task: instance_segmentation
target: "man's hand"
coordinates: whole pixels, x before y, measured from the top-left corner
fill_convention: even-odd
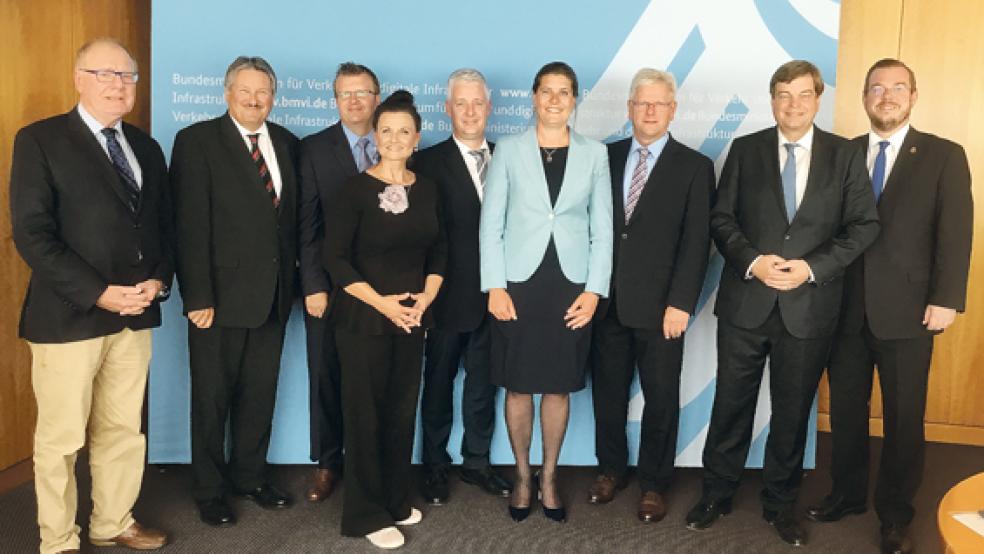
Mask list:
[[[788,291],[796,288],[807,282],[811,274],[810,267],[805,261],[797,259],[798,260],[787,260],[779,263],[773,266],[767,277],[763,282],[768,286],[781,291]]]
[[[568,309],[564,318],[569,329],[576,330],[585,326],[591,321],[599,301],[598,295],[592,292],[585,291],[579,295]]]
[[[927,305],[922,322],[923,325],[930,331],[943,331],[954,322],[956,315],[955,309],[932,305]]]
[[[672,306],[667,306],[664,315],[663,325],[664,337],[667,340],[680,338],[686,330],[690,319],[690,314]]]
[[[779,256],[771,254],[761,255],[754,263],[751,268],[752,276],[765,283],[775,270],[775,266],[786,261],[785,259]]]
[[[210,307],[197,310],[193,310],[188,313],[188,319],[197,327],[201,329],[206,329],[211,327],[214,319],[214,307]]]
[[[139,285],[133,286],[109,285],[98,298],[96,302],[96,306],[107,311],[123,315],[139,315],[150,305],[152,300],[146,299]]]
[[[157,296],[164,286],[160,280],[156,279],[149,279],[134,285],[140,292],[134,298],[141,298],[150,304],[157,300]],[[144,308],[133,308],[121,311],[119,315],[138,315],[144,311]]]
[[[514,320],[518,319],[514,305],[507,291],[502,288],[494,288],[489,290],[488,310],[497,320],[502,321]]]
[[[329,299],[327,292],[322,291],[306,295],[304,301],[306,312],[311,316],[317,318],[322,318],[327,310]]]

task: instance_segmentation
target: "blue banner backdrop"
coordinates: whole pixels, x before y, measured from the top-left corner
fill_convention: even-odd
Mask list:
[[[371,66],[381,79],[383,96],[400,87],[412,91],[424,119],[422,147],[446,138],[451,125],[443,110],[447,74],[461,66],[477,67],[485,74],[492,92],[493,113],[487,130],[491,139],[520,132],[531,123],[530,87],[535,70],[548,61],[565,60],[576,69],[583,89],[573,125],[579,132],[603,141],[629,136],[625,103],[632,74],[642,65],[665,69],[677,76],[679,107],[671,131],[676,138],[714,159],[719,172],[732,137],[773,125],[768,92],[769,76],[782,63],[793,58],[808,58],[820,68],[828,87],[835,87],[839,9],[838,0],[706,0],[626,0],[614,7],[583,0],[532,2],[505,0],[492,6],[442,0],[424,3],[382,2],[369,11],[363,4],[298,0],[273,4],[259,0],[215,1],[172,0],[155,3],[152,18],[152,122],[154,135],[168,153],[176,132],[191,123],[224,114],[222,78],[228,63],[238,55],[261,55],[278,71],[278,88],[271,118],[303,137],[338,121],[331,89],[334,70],[340,62],[351,60]],[[149,460],[154,463],[190,462],[190,397],[186,324],[178,290],[165,305],[163,326],[155,331],[149,402]],[[697,314],[686,336],[677,465],[699,466],[713,398],[716,366],[714,299],[723,260],[713,252]],[[309,463],[308,387],[303,323],[298,303],[287,328],[269,458],[271,463]],[[595,465],[593,416],[589,388],[572,396],[570,427],[561,456],[562,465]],[[759,395],[749,467],[761,467],[769,419],[767,376]],[[637,378],[632,387],[628,429],[631,460],[636,460],[643,400]],[[493,464],[513,464],[500,409],[491,456]],[[816,123],[828,130],[832,125],[833,92],[827,93]],[[450,448],[458,464],[461,434],[460,413],[456,413]],[[815,416],[811,419],[805,466],[813,467],[815,457]],[[539,436],[533,442],[534,463],[539,463]],[[454,391],[460,399],[461,374]]]

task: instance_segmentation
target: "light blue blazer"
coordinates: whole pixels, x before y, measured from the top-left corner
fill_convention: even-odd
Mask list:
[[[522,134],[501,139],[497,144],[487,175],[480,224],[481,287],[484,292],[492,288],[505,288],[507,281],[520,282],[528,280],[539,266],[545,254],[549,241],[553,237],[563,274],[573,283],[585,283],[585,290],[607,297],[612,267],[613,231],[610,175],[606,146],[571,131],[568,158],[562,186],[555,207],[551,205],[535,129],[531,128]]]

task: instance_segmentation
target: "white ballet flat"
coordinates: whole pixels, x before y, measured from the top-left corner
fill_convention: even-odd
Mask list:
[[[394,526],[390,526],[366,535],[366,538],[376,547],[389,550],[398,548],[404,545],[405,541],[404,535]]]
[[[406,519],[402,520],[396,522],[397,525],[407,526],[412,525],[419,523],[422,519],[422,512],[415,508],[411,508],[410,515]]]

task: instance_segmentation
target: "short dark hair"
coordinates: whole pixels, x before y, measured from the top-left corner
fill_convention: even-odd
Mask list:
[[[536,93],[541,85],[542,78],[547,75],[560,75],[568,78],[571,83],[574,97],[578,97],[579,87],[577,77],[571,66],[564,62],[558,61],[554,61],[543,65],[535,75],[532,87],[532,92]]]
[[[817,96],[822,95],[825,86],[819,69],[811,62],[804,60],[792,60],[781,65],[771,77],[769,88],[770,96],[775,96],[777,84],[782,83],[789,83],[800,77],[808,75],[812,77],[814,84],[814,91]]]
[[[372,119],[372,126],[375,131],[380,117],[384,113],[404,113],[410,115],[414,122],[416,131],[421,131],[421,117],[414,104],[414,99],[412,94],[408,91],[403,89],[399,89],[390,94],[385,100],[378,105],[374,111]]]
[[[372,81],[375,89],[373,92],[376,94],[380,94],[380,84],[378,79],[374,72],[364,65],[348,61],[340,64],[336,71],[333,83],[333,91],[337,96],[337,89],[335,84],[340,76],[347,76],[368,75]]]
[[[227,89],[232,85],[232,81],[239,72],[246,69],[256,70],[265,73],[271,81],[272,92],[276,92],[277,86],[277,79],[273,69],[267,61],[261,57],[257,57],[239,56],[230,64],[225,74],[224,85]]]
[[[916,78],[914,72],[904,63],[898,59],[890,58],[883,58],[874,63],[867,72],[865,77],[863,93],[866,93],[869,85],[870,76],[875,70],[884,68],[897,67],[903,68],[908,72],[910,83],[910,91],[916,91]]]

